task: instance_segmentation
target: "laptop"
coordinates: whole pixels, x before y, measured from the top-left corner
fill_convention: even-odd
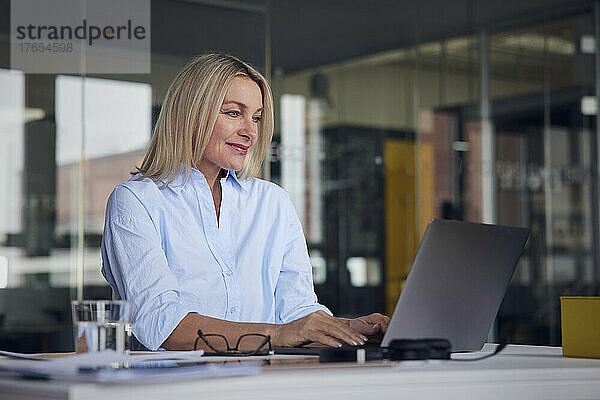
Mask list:
[[[530,229],[450,220],[432,219],[428,225],[397,303],[387,330],[380,346],[387,347],[393,339],[447,338],[452,346],[451,352],[476,351],[483,347],[508,285],[530,234]],[[275,349],[275,354],[319,354],[320,347],[281,348]]]

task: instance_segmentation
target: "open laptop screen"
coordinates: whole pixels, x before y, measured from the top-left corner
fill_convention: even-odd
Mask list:
[[[391,322],[382,342],[382,346],[386,346],[395,338],[428,338],[435,337],[448,339],[452,345],[452,351],[478,350],[482,348],[529,235],[530,229],[475,223],[433,219],[429,223],[416,255],[411,269],[393,314]]]

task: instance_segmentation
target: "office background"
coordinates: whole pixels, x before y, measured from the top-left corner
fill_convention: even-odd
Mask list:
[[[272,83],[276,107],[276,133],[262,176],[287,188],[305,226],[318,298],[340,316],[354,316],[375,311],[391,314],[428,219],[438,217],[532,227],[532,235],[510,285],[490,337],[518,343],[560,345],[559,296],[600,294],[600,240],[596,98],[600,60],[594,51],[599,32],[600,1],[547,0],[515,1],[473,0],[278,1],[152,0],[151,74],[74,75],[26,74],[10,68],[10,0],[0,0],[0,349],[17,351],[72,351],[70,299],[110,298],[110,290],[100,272],[100,245],[106,199],[114,186],[128,178],[143,155],[169,82],[191,56],[208,51],[229,52],[255,65]]]

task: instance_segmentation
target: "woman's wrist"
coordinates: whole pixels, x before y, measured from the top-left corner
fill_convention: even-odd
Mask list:
[[[270,339],[271,346],[275,347],[279,347],[280,346],[279,339],[279,334],[278,334],[281,327],[281,325],[275,324],[264,324],[266,325],[265,330],[265,335],[268,335]]]

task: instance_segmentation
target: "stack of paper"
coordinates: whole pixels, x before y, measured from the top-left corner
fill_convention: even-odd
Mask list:
[[[260,367],[255,365],[215,365],[211,364],[197,365],[202,359],[203,350],[197,351],[144,353],[137,355],[119,354],[113,351],[79,354],[53,358],[40,358],[34,355],[4,352],[0,352],[5,358],[0,360],[0,371],[17,374],[23,377],[58,379],[99,382],[144,382],[169,381],[255,374],[260,371]]]

